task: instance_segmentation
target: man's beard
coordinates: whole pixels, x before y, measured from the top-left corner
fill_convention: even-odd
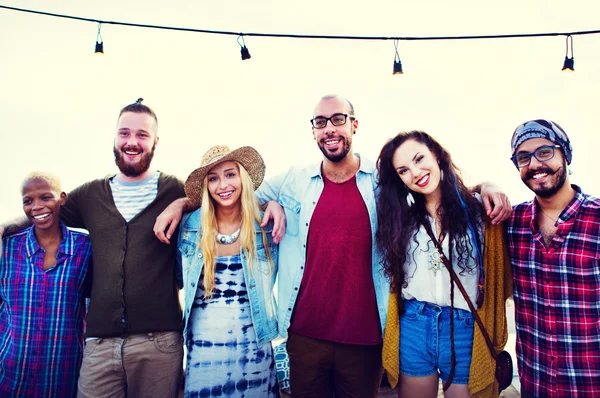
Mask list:
[[[344,159],[350,150],[350,145],[345,138],[339,137],[340,141],[343,145],[342,146],[341,151],[337,152],[333,154],[328,151],[324,143],[325,139],[318,143],[319,148],[325,157],[332,162],[337,163]]]
[[[522,179],[522,180],[528,187],[531,190],[538,196],[542,198],[549,198],[555,195],[564,185],[566,181],[566,162],[563,162],[563,166],[562,166],[555,170],[545,167],[538,169],[529,171]],[[541,185],[534,189],[535,182],[530,182],[534,174],[538,173],[543,172],[547,173],[549,177],[556,175],[556,179],[554,180],[554,184],[548,187],[545,187]]]
[[[123,152],[127,150],[140,150],[140,148],[123,146],[121,149],[113,148],[115,162],[119,169],[125,176],[130,177],[136,177],[142,174],[148,170],[151,164],[154,155],[155,145],[154,145],[149,153],[142,153],[140,160],[136,163],[130,163],[125,161],[124,157]]]

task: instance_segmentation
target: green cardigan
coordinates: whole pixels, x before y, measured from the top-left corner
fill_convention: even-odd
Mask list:
[[[93,279],[90,305],[86,320],[87,326],[86,337],[114,337],[129,333],[143,333],[182,330],[182,315],[176,283],[175,239],[168,245],[162,243],[154,236],[153,227],[157,216],[174,200],[185,196],[182,182],[175,177],[160,173],[157,196],[153,202],[127,223],[115,206],[110,185],[110,176],[83,184],[70,193],[60,214],[62,222],[71,227],[88,229],[91,238],[93,257]]]

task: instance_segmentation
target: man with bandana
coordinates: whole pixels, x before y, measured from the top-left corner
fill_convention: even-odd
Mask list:
[[[532,120],[517,126],[511,141],[513,154],[511,159],[519,172],[522,180],[535,195],[533,200],[515,206],[507,228],[514,280],[514,292],[517,341],[517,356],[522,397],[600,397],[600,200],[583,193],[580,187],[570,184],[568,168],[572,159],[572,148],[567,134],[557,123],[547,120]]]
[[[118,119],[113,150],[119,173],[86,183],[71,191],[59,217],[67,226],[88,229],[91,238],[93,257],[93,283],[87,318],[86,341],[78,385],[78,397],[176,397],[181,383],[183,362],[182,319],[176,280],[175,242],[165,245],[156,240],[153,230],[156,217],[174,200],[185,196],[182,182],[176,178],[150,168],[155,148],[159,140],[157,133],[158,124],[156,114],[140,100],[121,109]],[[13,225],[0,227],[0,233],[8,234],[24,225]]]

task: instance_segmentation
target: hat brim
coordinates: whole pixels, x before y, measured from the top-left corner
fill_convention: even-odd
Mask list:
[[[248,146],[244,146],[230,152],[223,156],[213,161],[194,170],[188,177],[185,183],[185,189],[186,195],[194,205],[200,206],[202,201],[202,193],[204,180],[209,171],[217,165],[226,161],[235,161],[241,164],[248,173],[253,183],[253,189],[255,190],[260,186],[264,179],[266,165],[260,154],[252,147]]]

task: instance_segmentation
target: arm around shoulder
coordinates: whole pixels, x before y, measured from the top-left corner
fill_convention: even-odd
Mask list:
[[[177,199],[167,206],[159,216],[157,216],[153,230],[157,238],[162,242],[166,244],[170,244],[170,240],[181,220],[184,213],[199,209],[186,197]]]
[[[508,196],[496,185],[490,182],[486,182],[476,186],[471,190],[474,192],[480,193],[482,198],[485,214],[491,218],[492,224],[497,224],[509,218],[512,212],[512,208]]]
[[[256,195],[258,199],[260,204],[262,205],[270,201],[279,201],[281,190],[292,169],[288,170],[288,171],[273,177],[269,179],[264,181],[256,191]]]
[[[68,193],[65,203],[61,208],[60,217],[61,220],[67,227],[87,229],[87,228],[83,220],[82,211],[82,203],[85,202],[87,197],[95,194],[89,192],[90,186],[99,180],[95,180],[82,184]]]
[[[26,216],[20,216],[4,223],[0,224],[0,237],[8,236],[21,231],[31,226],[32,224]]]

